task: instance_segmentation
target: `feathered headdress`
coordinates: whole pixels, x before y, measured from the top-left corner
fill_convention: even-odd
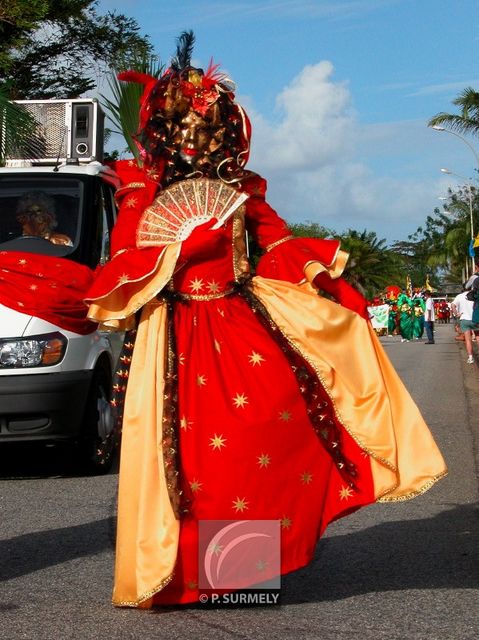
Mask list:
[[[212,60],[205,71],[190,65],[195,39],[193,31],[186,31],[179,36],[175,55],[165,73],[158,79],[146,74],[133,71],[126,71],[118,74],[118,78],[123,81],[143,83],[144,88],[140,101],[139,126],[138,138],[141,144],[145,166],[157,164],[162,156],[166,157],[171,151],[163,131],[172,127],[167,123],[174,123],[191,110],[215,126],[224,126],[226,133],[227,160],[234,159],[238,167],[243,167],[249,155],[249,142],[251,134],[250,122],[243,110],[234,100],[234,85]]]

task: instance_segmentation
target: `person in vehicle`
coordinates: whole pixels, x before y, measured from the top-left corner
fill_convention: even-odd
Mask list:
[[[16,215],[16,219],[22,226],[22,237],[38,237],[49,241],[54,244],[60,245],[73,246],[71,239],[66,234],[58,233],[54,231],[58,224],[55,212],[55,200],[42,191],[33,191],[25,194],[18,200]]]

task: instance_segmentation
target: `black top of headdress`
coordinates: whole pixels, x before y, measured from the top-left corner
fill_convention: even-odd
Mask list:
[[[178,73],[191,66],[191,58],[195,41],[195,37],[193,31],[185,31],[178,37],[177,42],[176,56],[171,61],[170,66],[172,70]]]

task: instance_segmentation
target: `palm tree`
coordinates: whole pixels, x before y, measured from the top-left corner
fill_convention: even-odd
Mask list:
[[[429,120],[428,126],[444,126],[460,134],[472,134],[479,135],[479,93],[470,87],[462,91],[459,95],[453,102],[454,105],[461,107],[461,114],[451,114],[444,112],[439,113]]]
[[[387,286],[393,284],[402,284],[403,278],[401,257],[387,248],[385,239],[378,239],[376,232],[369,232],[365,230],[361,232],[349,229],[341,237],[341,245],[349,254],[349,259],[344,274],[346,279],[365,296],[371,298]]]

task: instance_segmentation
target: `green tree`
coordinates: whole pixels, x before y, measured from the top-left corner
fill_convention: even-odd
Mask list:
[[[451,114],[444,112],[439,113],[429,120],[428,126],[443,126],[460,134],[479,134],[479,93],[470,87],[468,87],[461,92],[457,98],[453,100],[453,104],[461,108],[460,114]]]
[[[340,238],[342,248],[349,253],[349,259],[343,276],[367,298],[371,298],[381,292],[386,286],[394,284],[399,286],[403,285],[403,273],[401,256],[386,247],[386,240],[378,238],[375,232],[364,230],[360,232],[349,228]]]
[[[417,228],[415,232],[408,236],[408,240],[395,243],[391,249],[403,257],[405,267],[414,284],[424,282],[427,274],[430,278],[432,285],[436,288],[441,288],[444,283],[459,285],[465,279],[466,265],[468,261],[468,253],[471,235],[470,220],[469,186],[465,185],[455,191],[449,190],[445,210],[435,209],[432,215],[427,216],[424,225]],[[473,212],[479,204],[479,195],[476,188],[471,187]]]
[[[97,0],[2,0],[0,11],[0,77],[10,86],[10,99],[42,99],[59,97],[64,98],[77,97],[94,88],[98,78],[110,66],[133,51],[137,55],[148,55],[151,51],[151,45],[147,37],[141,35],[136,20],[114,12],[101,15],[97,12]]]
[[[335,235],[334,231],[328,229],[322,226],[318,223],[310,221],[299,223],[292,223],[288,225],[292,232],[294,236],[298,237],[319,238],[325,238],[330,236]]]

